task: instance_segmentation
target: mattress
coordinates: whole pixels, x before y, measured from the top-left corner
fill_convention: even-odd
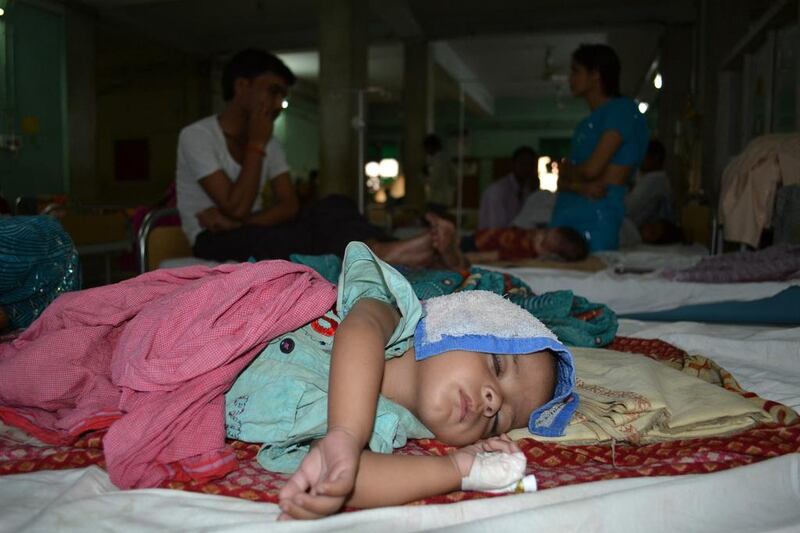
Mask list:
[[[275,504],[193,492],[159,489],[119,491],[109,481],[105,472],[96,466],[67,470],[38,472],[0,477],[0,531],[79,531],[92,530],[161,531],[190,530],[209,531],[427,531],[434,530],[477,531],[497,530],[510,531],[678,531],[800,531],[800,454],[791,454],[711,474],[617,479],[557,487],[530,494],[458,502],[446,505],[403,506],[340,514],[321,521],[274,523],[279,511]],[[741,384],[767,399],[800,408],[800,328],[738,327],[691,323],[656,324],[630,320],[620,320],[620,335],[645,339],[662,339],[685,351],[707,355],[734,374]]]
[[[686,268],[694,264],[704,256],[704,248],[696,246],[643,246],[628,250],[602,253],[600,257],[608,264],[607,268],[597,272],[521,267],[503,267],[483,266],[488,269],[505,271],[518,277],[531,286],[536,293],[567,289],[592,301],[604,303],[620,315],[655,320],[680,320],[799,324],[800,320],[800,280],[750,283],[704,283],[671,281],[661,275],[661,270]],[[740,303],[753,303],[748,306],[730,307]],[[725,303],[725,307],[714,307],[709,305]],[[649,316],[648,313],[671,313]],[[788,310],[795,312],[783,313],[783,306]]]

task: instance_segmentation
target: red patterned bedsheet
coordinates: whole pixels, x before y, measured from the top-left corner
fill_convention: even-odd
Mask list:
[[[800,421],[794,412],[779,404],[762,400],[753,394],[741,390],[733,378],[722,369],[716,367],[720,385],[761,403],[782,422],[762,425],[733,436],[684,440],[640,446],[614,445],[566,446],[527,439],[519,443],[528,460],[528,473],[536,474],[540,489],[600,480],[646,476],[664,476],[713,472],[757,462],[769,458],[800,451]],[[286,481],[286,476],[265,471],[255,460],[259,445],[230,441],[239,460],[239,468],[219,480],[203,483],[192,482],[178,473],[161,487],[238,497],[256,501],[277,502],[278,491]],[[0,475],[83,467],[94,464],[104,468],[101,441],[104,431],[86,434],[72,446],[51,446],[43,447],[17,444],[0,437]],[[613,350],[641,353],[675,367],[688,366],[699,373],[709,369],[713,362],[694,357],[662,341],[618,338],[608,347]],[[450,448],[436,441],[424,439],[413,441],[396,453],[415,455],[447,453]],[[446,503],[493,496],[489,494],[457,492],[424,500],[417,504]]]

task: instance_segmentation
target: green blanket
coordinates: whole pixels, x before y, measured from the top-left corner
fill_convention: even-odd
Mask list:
[[[504,296],[527,310],[549,327],[563,343],[574,346],[589,347],[601,347],[610,343],[616,335],[618,325],[616,314],[605,305],[591,302],[567,290],[550,292],[539,295],[534,294],[530,287],[518,278],[506,273],[472,267],[466,277],[455,271],[445,270],[412,269],[395,267],[409,280],[418,298],[425,299],[465,290],[487,290]],[[311,267],[332,283],[337,283],[341,269],[341,261],[336,255],[291,255],[291,261]]]

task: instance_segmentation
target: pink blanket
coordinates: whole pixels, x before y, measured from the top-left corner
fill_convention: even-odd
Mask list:
[[[307,268],[280,260],[249,264],[158,270],[118,284],[62,295],[25,331],[11,343],[0,345],[0,419],[52,444],[68,444],[88,430],[110,427],[103,442],[110,479],[121,488],[157,486],[164,478],[176,476],[204,480],[226,474],[237,466],[233,452],[225,446],[224,395],[242,369],[254,358],[269,340],[299,327],[329,310],[336,299],[335,287]]]

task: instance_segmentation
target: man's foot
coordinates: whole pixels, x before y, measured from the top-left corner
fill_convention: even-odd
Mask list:
[[[430,233],[433,247],[438,254],[441,261],[446,268],[457,270],[469,268],[469,262],[460,249],[455,225],[452,221],[430,212],[424,216],[431,226]]]

